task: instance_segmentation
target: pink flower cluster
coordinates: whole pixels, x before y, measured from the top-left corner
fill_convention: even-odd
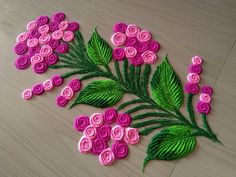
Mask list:
[[[192,59],[192,63],[189,67],[188,69],[189,73],[187,76],[187,81],[188,81],[185,85],[185,91],[186,93],[195,95],[196,94],[199,92],[199,88],[198,84],[200,80],[200,75],[202,71],[202,69],[201,65],[203,61],[203,59],[199,56],[194,56]],[[213,88],[209,86],[203,86],[201,89],[201,93],[199,97],[199,101],[196,106],[196,108],[199,113],[208,114],[209,114],[211,109],[210,104],[211,100],[211,96],[213,92]]]
[[[109,165],[113,163],[115,159],[121,159],[125,158],[128,154],[129,150],[128,148],[128,144],[134,144],[138,143],[140,138],[138,130],[129,126],[131,122],[131,118],[129,114],[119,114],[115,109],[111,108],[106,110],[103,114],[99,113],[93,113],[90,117],[83,115],[75,118],[74,125],[75,130],[83,132],[83,136],[81,138],[78,143],[78,150],[82,153],[92,153],[99,156],[99,162],[103,165]],[[113,141],[111,147],[107,146],[110,139]],[[113,126],[112,128],[112,124],[116,124]]]
[[[116,23],[113,28],[114,33],[111,38],[111,41],[116,48],[113,49],[113,59],[120,61],[126,58],[130,61],[130,63],[136,66],[142,65],[143,63],[152,64],[156,62],[157,61],[157,57],[156,52],[158,52],[160,48],[160,44],[156,41],[152,40],[152,36],[150,32],[148,30],[144,30],[140,29],[137,25],[133,24],[126,25],[125,23]]]
[[[201,62],[202,64],[203,59],[199,56],[194,56],[192,59],[192,63],[189,67],[189,74],[187,76],[187,81],[188,81],[185,85],[185,92],[191,94],[197,94],[199,92],[199,88],[198,84],[200,81],[200,75],[202,71]]]
[[[31,99],[35,94],[37,96],[42,94],[46,91],[51,91],[55,86],[59,86],[63,84],[64,80],[60,75],[56,74],[51,77],[51,78],[46,80],[42,83],[39,83],[35,85],[31,88],[25,89],[22,93],[22,97],[23,99],[27,100]],[[81,83],[79,79],[73,79],[71,80],[70,80],[69,84],[62,89],[60,96],[57,97],[56,100],[57,105],[61,107],[65,107],[69,100],[73,98],[74,92],[78,92],[81,88]]]
[[[46,91],[48,91],[52,90],[53,87],[62,85],[64,81],[62,77],[60,75],[56,74],[54,75],[53,75],[51,79],[48,79],[43,82],[44,83],[39,83],[35,85],[31,88],[25,89],[22,93],[22,98],[26,100],[28,100],[32,98],[34,94],[35,95],[37,96],[42,94]]]
[[[81,83],[79,79],[72,79],[67,86],[64,87],[61,91],[60,95],[56,98],[56,102],[59,107],[65,107],[67,104],[69,100],[71,100],[74,95],[74,93],[79,91],[81,88]]]
[[[40,16],[35,20],[32,21],[27,24],[27,32],[23,32],[18,35],[16,39],[16,44],[14,48],[15,53],[20,56],[16,57],[15,63],[16,69],[23,70],[27,68],[32,64],[33,72],[40,74],[45,73],[48,68],[48,66],[56,64],[58,60],[58,55],[55,53],[66,53],[69,49],[67,42],[74,40],[74,32],[79,29],[79,24],[76,22],[69,22],[65,20],[65,14],[61,12],[56,12],[53,16],[51,20],[48,16]]]
[[[203,86],[201,89],[201,93],[199,97],[199,101],[196,106],[197,109],[199,113],[208,114],[210,113],[211,109],[210,104],[211,100],[211,96],[213,92],[213,88],[209,86]]]

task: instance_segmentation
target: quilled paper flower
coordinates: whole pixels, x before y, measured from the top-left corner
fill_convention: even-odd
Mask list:
[[[194,73],[189,73],[187,76],[187,78],[188,82],[193,83],[198,83],[200,80],[200,76],[198,74]]]
[[[128,58],[135,57],[137,53],[137,52],[136,48],[132,47],[128,47],[124,48],[125,52],[125,56]]]
[[[131,123],[131,116],[129,114],[123,113],[125,114],[119,114],[118,118],[117,119],[118,124],[123,127],[128,127]]]
[[[115,141],[119,141],[123,139],[124,135],[124,128],[122,126],[118,125],[117,125],[113,127],[112,126],[111,135],[111,139]]]
[[[144,62],[142,55],[138,54],[136,56],[129,58],[130,63],[134,65],[135,66],[139,66],[143,64]]]
[[[208,114],[211,110],[210,104],[209,103],[201,102],[201,101],[197,103],[197,109],[199,113],[201,113]]]
[[[118,61],[123,60],[125,56],[125,52],[123,48],[115,48],[113,51],[112,55],[114,59]]]
[[[103,125],[97,129],[97,137],[104,140],[105,141],[106,141],[110,140],[111,126],[107,125]]]
[[[212,95],[213,91],[213,88],[209,86],[204,86],[201,88],[201,92],[209,95]]]
[[[33,94],[35,95],[39,95],[43,94],[45,90],[44,89],[43,85],[41,84],[36,84],[32,89]]]
[[[90,124],[94,126],[95,127],[100,127],[103,123],[103,115],[100,113],[95,113],[91,115],[90,118]]]
[[[83,132],[83,134],[87,137],[91,138],[89,139],[94,139],[96,136],[97,135],[97,131],[96,127],[92,126],[94,125],[91,125],[87,126]]]
[[[69,84],[69,85],[74,92],[78,92],[81,88],[82,84],[81,86],[81,83],[79,79],[72,79]]]
[[[62,12],[58,12],[53,15],[53,19],[58,22],[60,22],[64,20],[65,18],[65,14]]]
[[[127,26],[126,31],[127,32],[125,32],[128,37],[136,37],[140,31],[140,29],[137,25],[133,24],[131,24]]]
[[[150,32],[146,30],[144,30],[140,31],[137,35],[137,39],[141,42],[146,42],[150,41],[152,37],[151,36]]]
[[[126,129],[125,127],[125,132],[124,139],[126,143],[131,144],[136,144],[138,143],[140,138],[139,134],[138,129],[134,128],[127,127]]]
[[[47,16],[39,16],[36,21],[38,26],[39,26],[39,27],[49,23],[49,17]]]
[[[27,30],[31,31],[37,28],[38,26],[37,22],[35,21],[30,21],[27,25]]]
[[[116,23],[113,27],[113,31],[116,32],[120,32],[125,33],[127,26],[125,23],[120,22]]]
[[[62,89],[61,94],[61,95],[65,97],[65,98],[69,100],[73,97],[74,93],[70,86],[66,86]]]
[[[70,22],[67,28],[68,31],[70,31],[74,32],[78,30],[80,26],[79,27],[79,23],[75,22]]]
[[[199,100],[206,103],[210,103],[211,101],[211,96],[207,94],[203,93],[201,93],[199,97]]]
[[[192,59],[192,63],[198,65],[202,64],[203,60],[200,56],[194,56]]]
[[[43,56],[39,54],[36,54],[30,58],[31,63],[34,64],[39,63],[44,61],[44,60]]]
[[[110,124],[114,123],[116,121],[118,114],[116,110],[117,109],[112,108],[108,108],[110,109],[105,110],[104,115],[104,122]]]
[[[87,153],[91,151],[92,147],[92,143],[91,139],[85,136],[81,137],[81,138],[78,144],[78,150],[82,153]]]
[[[111,38],[111,42],[116,46],[120,46],[124,44],[126,39],[126,37],[123,33],[119,32],[116,32],[116,34],[115,32]]]
[[[82,132],[84,131],[86,127],[88,127],[90,123],[89,122],[89,117],[84,115],[82,115],[77,117],[76,117],[74,121],[74,129],[78,131]]]
[[[61,53],[66,53],[69,49],[68,45],[66,43],[62,43],[58,45],[56,49],[56,52]]]
[[[69,100],[65,98],[65,97],[61,95],[56,98],[56,102],[59,107],[65,107],[67,105],[68,101]]]
[[[57,63],[58,59],[58,56],[56,54],[52,54],[46,57],[44,57],[44,59],[48,66],[51,66]]]
[[[142,57],[144,62],[150,64],[154,64],[156,62],[157,58],[156,54],[153,52],[149,50],[146,51],[142,53]]]
[[[38,63],[33,64],[33,71],[38,74],[41,74],[47,71],[48,67],[47,63],[43,61]]]
[[[16,42],[25,42],[28,38],[28,33],[27,32],[23,32],[19,34],[16,39]]]
[[[108,148],[104,150],[100,153],[99,158],[99,162],[103,165],[111,165],[115,159],[115,157],[113,152],[111,148]]]
[[[64,80],[60,75],[56,74],[52,76],[52,79],[53,85],[58,86],[62,85],[64,81]]]
[[[202,70],[202,69],[201,65],[197,64],[193,64],[189,66],[189,72],[192,73],[201,74]]]
[[[26,43],[22,42],[18,43],[17,43],[15,47],[15,52],[17,55],[21,55],[25,54],[28,50],[28,45],[27,47]]]
[[[19,56],[15,61],[15,67],[19,70],[23,70],[29,67],[30,65],[30,57],[27,55],[21,55],[23,56]]]
[[[32,98],[33,94],[33,93],[31,89],[25,89],[22,93],[22,97],[24,100],[28,100]]]
[[[129,151],[128,146],[125,142],[120,142],[118,141],[112,144],[112,150],[114,154],[117,159],[122,159],[126,157],[127,157]]]
[[[97,138],[93,140],[92,151],[93,154],[98,155],[104,150],[108,147],[107,142],[102,139]]]

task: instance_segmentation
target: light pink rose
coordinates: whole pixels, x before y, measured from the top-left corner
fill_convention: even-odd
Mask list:
[[[129,127],[125,128],[125,134],[124,139],[127,144],[134,144],[138,143],[140,138],[138,129]]]
[[[192,62],[193,64],[197,64],[200,65],[202,63],[203,59],[199,56],[195,56],[193,57],[192,58]]]
[[[27,40],[28,38],[28,33],[27,32],[23,32],[19,34],[16,39],[17,43],[19,42],[23,42]]]
[[[150,32],[146,30],[143,30],[139,32],[137,36],[137,39],[141,42],[145,42],[150,41],[152,37]]]
[[[27,30],[31,31],[37,28],[38,26],[36,21],[30,21],[27,25]]]
[[[207,103],[210,103],[211,101],[211,96],[207,94],[203,93],[201,93],[199,97],[200,101]]]
[[[187,78],[188,82],[193,83],[199,83],[200,79],[200,76],[198,74],[194,73],[189,73],[187,76]]]
[[[111,148],[108,148],[104,150],[100,153],[99,158],[99,162],[103,165],[111,165],[115,159],[115,157],[113,152]]]
[[[142,57],[145,63],[152,64],[154,64],[157,60],[157,56],[156,55],[153,51],[147,50],[146,51],[142,53]]]
[[[136,56],[137,54],[137,49],[133,47],[126,47],[124,48],[125,54],[125,55],[127,58],[131,58]]]
[[[83,136],[82,136],[78,143],[78,150],[82,153],[87,153],[91,151],[92,147],[92,141],[89,137]]]
[[[49,80],[45,80],[43,83],[43,87],[45,91],[49,91],[53,88],[53,84],[51,80],[52,79],[47,79]]]
[[[50,41],[51,37],[49,34],[44,34],[40,36],[38,40],[39,40],[39,43],[44,45],[45,44],[46,44]]]
[[[119,46],[123,45],[126,39],[126,37],[123,33],[119,32],[117,32],[113,34],[111,38],[111,42],[114,44],[112,45]]]
[[[87,126],[83,132],[84,136],[89,137],[89,138],[94,139],[96,137],[97,133],[96,127],[92,126],[94,125],[91,125]]]
[[[44,61],[44,59],[40,54],[36,54],[30,58],[31,63],[34,64],[39,63]]]
[[[52,46],[47,45],[43,45],[45,46],[42,46],[40,50],[40,54],[44,57],[50,56],[53,52],[52,48],[50,47]]]
[[[94,126],[95,127],[100,127],[103,123],[103,115],[100,113],[95,113],[91,115],[90,118],[90,124]]]
[[[126,31],[125,33],[127,37],[133,37],[137,36],[140,31],[139,27],[138,26],[134,24],[131,24],[127,26]]]
[[[61,95],[65,97],[65,98],[69,100],[70,99],[73,97],[74,93],[71,87],[67,86],[66,86],[62,89],[61,94]]]
[[[37,46],[39,41],[38,40],[37,38],[31,38],[33,39],[28,39],[27,42],[27,46],[29,47],[33,47]]]
[[[61,30],[58,30],[54,31],[51,35],[52,39],[58,40],[62,38],[63,36],[63,31]]]
[[[31,89],[25,89],[22,93],[22,98],[25,100],[30,100],[28,99],[32,98],[33,94]]]
[[[119,125],[117,125],[113,127],[111,131],[111,139],[115,141],[118,141],[123,139],[124,135],[124,128]]]
[[[71,31],[65,31],[62,39],[67,42],[72,41],[74,38],[74,33]]]
[[[49,27],[46,23],[45,25],[40,26],[38,30],[39,33],[42,34],[47,34],[49,31]]]
[[[60,24],[58,26],[60,30],[66,30],[68,26],[69,25],[67,21],[64,21],[60,22]]]

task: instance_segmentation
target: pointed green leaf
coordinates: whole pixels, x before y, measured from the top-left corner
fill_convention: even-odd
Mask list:
[[[94,81],[86,86],[80,93],[71,106],[72,107],[77,104],[86,104],[97,107],[103,108],[112,106],[118,102],[120,101],[120,100],[123,96],[124,92],[122,88],[115,82],[111,80],[100,80],[98,81]]]
[[[196,138],[194,134],[192,133],[192,129],[189,127],[180,125],[176,125],[162,130],[157,134],[153,137],[149,145],[148,146],[147,152],[147,156],[144,160],[143,168],[145,167],[147,163],[151,160],[175,160],[187,155],[193,151],[196,145]]]
[[[166,56],[163,62],[159,65],[153,75],[151,83],[151,91],[155,102],[157,103],[162,107],[169,110],[172,110],[180,108],[183,103],[183,91],[181,82],[171,66],[168,61]]]
[[[97,33],[96,28],[92,35],[89,41],[88,40],[87,51],[88,55],[93,62],[98,65],[106,65],[111,61],[112,55],[112,49],[108,43]]]

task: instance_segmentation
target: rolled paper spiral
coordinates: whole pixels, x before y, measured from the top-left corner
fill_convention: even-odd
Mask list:
[[[116,121],[118,114],[116,110],[117,109],[111,108],[107,109],[106,109],[104,113],[104,122],[110,124],[114,123]]]
[[[89,121],[89,117],[85,115],[83,115],[76,117],[74,120],[74,129],[78,131],[83,132],[87,126],[88,127],[90,125]]]
[[[111,165],[115,159],[115,157],[113,152],[111,148],[108,148],[104,150],[100,153],[99,158],[99,162],[103,165]]]
[[[82,136],[78,143],[78,150],[82,153],[87,153],[91,151],[92,147],[92,143],[91,139],[85,136]]]
[[[108,146],[107,142],[102,139],[99,139],[97,138],[93,140],[92,145],[92,153],[96,155],[98,155],[104,150],[108,147]]]
[[[123,159],[123,158],[127,157],[129,151],[128,146],[125,142],[116,142],[112,144],[112,150],[114,154],[117,159]]]
[[[95,113],[91,115],[90,118],[90,124],[94,126],[95,127],[100,127],[103,123],[103,115],[100,113]]]
[[[118,118],[117,119],[118,124],[123,127],[128,127],[131,123],[131,116],[129,114],[123,113],[124,114],[119,114]]]
[[[101,139],[105,141],[109,141],[110,139],[111,130],[111,126],[107,125],[103,125],[97,129],[97,136],[100,140]]]

